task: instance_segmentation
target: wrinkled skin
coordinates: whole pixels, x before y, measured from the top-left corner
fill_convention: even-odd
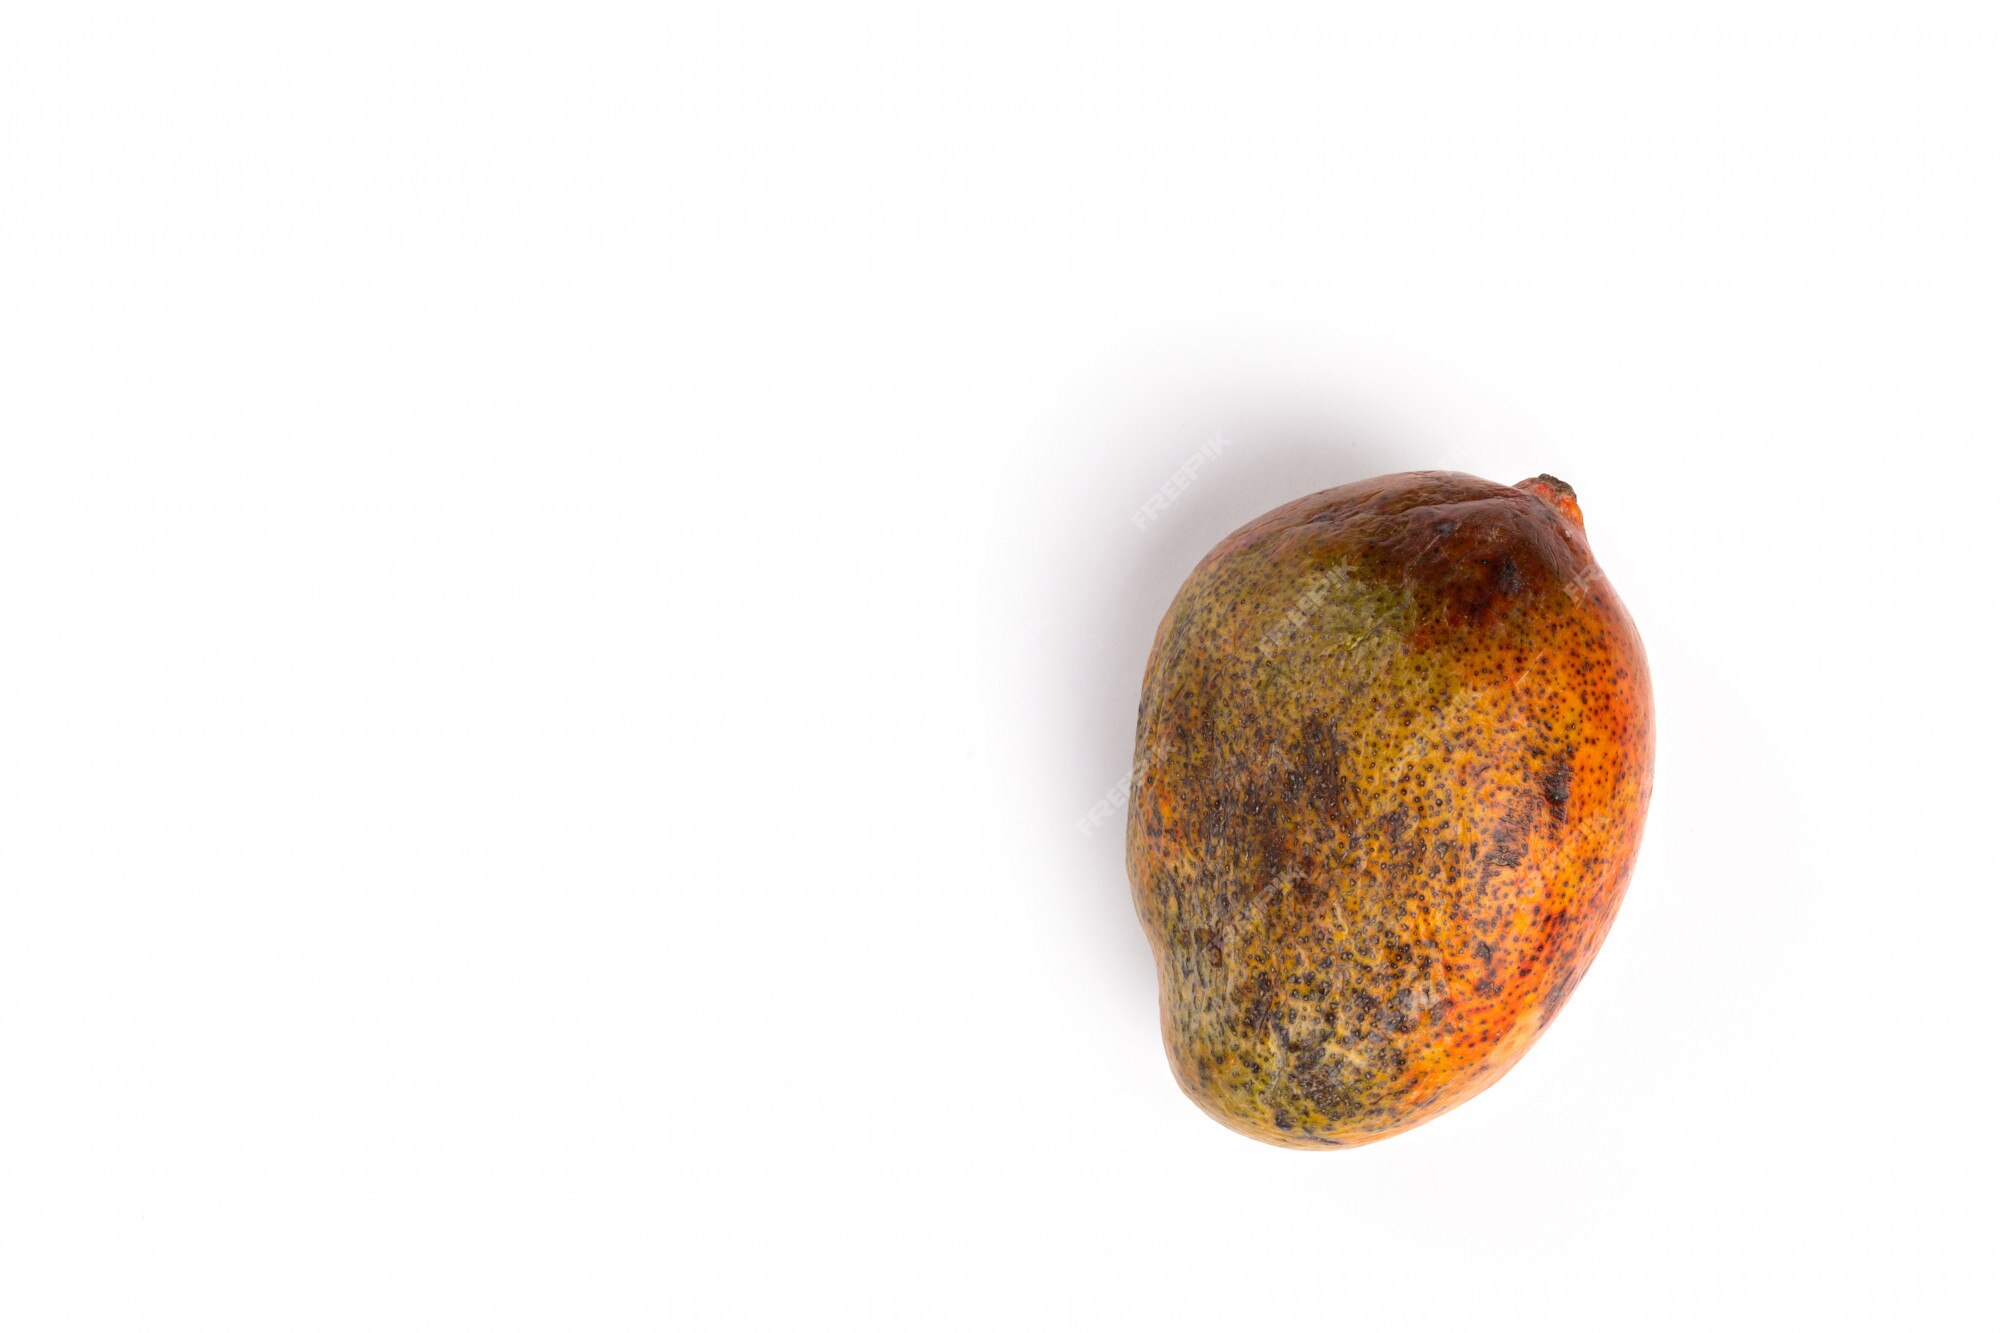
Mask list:
[[[1470,1098],[1507,1072],[1558,1012],[1600,947],[1629,881],[1652,785],[1653,729],[1650,681],[1637,630],[1591,558],[1573,492],[1551,477],[1507,487],[1454,472],[1395,474],[1315,494],[1271,512],[1223,540],[1189,576],[1157,633],[1143,689],[1128,826],[1128,865],[1138,911],[1158,961],[1164,1038],[1177,1081],[1208,1114],[1254,1139],[1297,1148],[1353,1147],[1407,1130]]]

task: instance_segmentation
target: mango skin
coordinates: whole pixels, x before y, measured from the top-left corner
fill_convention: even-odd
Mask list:
[[[1260,1141],[1306,1150],[1354,1147],[1406,1131],[1469,1099],[1505,1074],[1556,1016],[1599,949],[1629,883],[1651,790],[1655,738],[1650,680],[1638,632],[1590,553],[1573,491],[1549,476],[1508,487],[1450,471],[1395,474],[1314,494],[1261,517],[1222,541],[1189,576],[1157,632],[1144,682],[1128,818],[1127,859],[1136,907],[1158,962],[1163,1035],[1176,1080],[1209,1116]]]

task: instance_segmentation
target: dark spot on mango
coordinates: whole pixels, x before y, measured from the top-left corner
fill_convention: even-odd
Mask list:
[[[1558,824],[1565,819],[1570,793],[1572,771],[1570,757],[1566,754],[1556,760],[1544,776],[1542,782],[1543,795]]]

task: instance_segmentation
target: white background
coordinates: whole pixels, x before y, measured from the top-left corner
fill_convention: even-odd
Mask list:
[[[1043,1328],[1991,1329],[1996,1296],[1993,454],[2000,441],[2000,16],[1982,3],[805,6],[577,3],[61,4],[0,10],[0,1326],[40,1330]],[[1125,773],[1145,647],[1180,577],[1223,533],[1283,500],[1392,469],[1567,478],[1652,654],[1661,733],[1656,801],[1626,911],[1562,1021],[1502,1085],[1428,1127],[1354,1153],[1292,1154],[1230,1135],[1175,1090],[1158,1042],[1150,959],[1126,897],[1120,826],[1078,827]],[[1153,524],[1132,515],[1218,433],[1228,444]]]

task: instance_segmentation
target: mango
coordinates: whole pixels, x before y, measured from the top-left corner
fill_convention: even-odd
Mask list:
[[[1127,822],[1127,861],[1135,903],[1158,964],[1163,1041],[1177,1082],[1207,1114],[1253,1139],[1303,1150],[1354,1147],[1408,1130],[1473,1097],[1509,1071],[1560,1011],[1600,948],[1629,883],[1651,792],[1655,734],[1650,680],[1639,632],[1592,557],[1573,489],[1546,474],[1511,487],[1448,471],[1388,475],[1311,495],[1266,514],[1221,541],[1187,578],[1157,631],[1143,685]]]

